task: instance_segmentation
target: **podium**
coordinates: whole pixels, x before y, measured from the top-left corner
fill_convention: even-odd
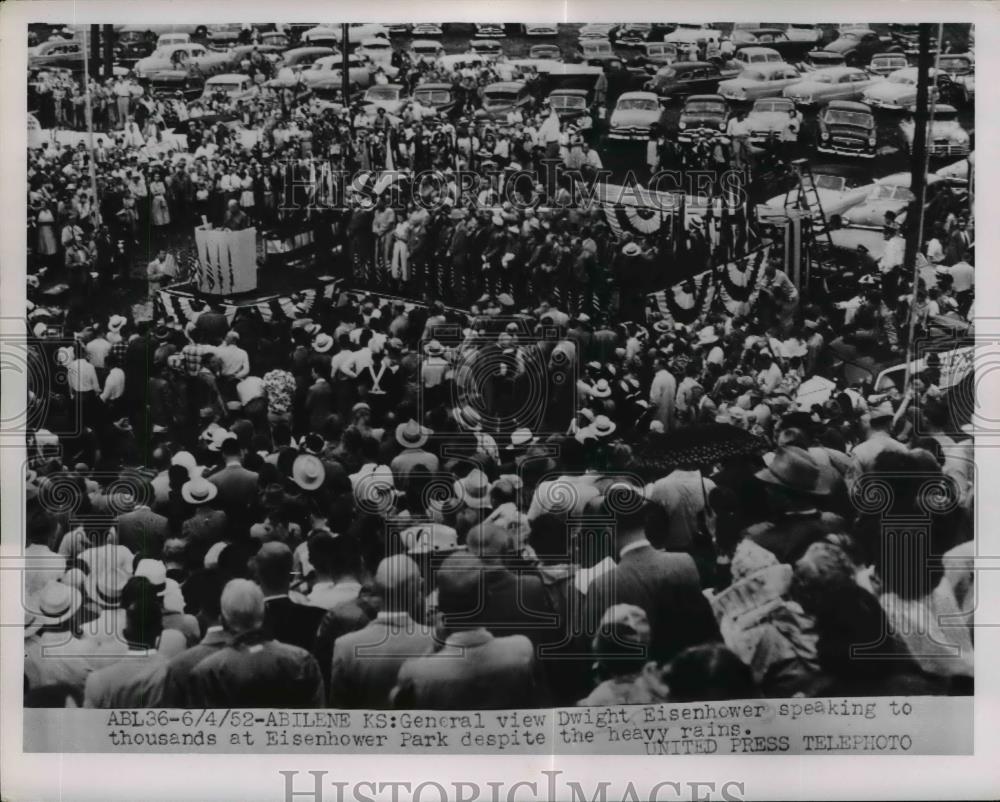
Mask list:
[[[194,281],[199,293],[221,296],[251,292],[258,288],[256,241],[256,228],[239,230],[215,229],[208,224],[195,227],[195,238],[198,255],[198,265]]]

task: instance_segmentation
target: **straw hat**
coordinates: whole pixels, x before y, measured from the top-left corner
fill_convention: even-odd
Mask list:
[[[194,505],[200,505],[205,504],[213,500],[218,495],[218,488],[211,482],[201,476],[195,476],[183,485],[181,489],[182,498],[188,503]]]
[[[421,448],[427,441],[431,431],[422,426],[416,421],[412,419],[404,423],[399,424],[396,428],[395,432],[395,436],[398,443],[405,448]]]
[[[292,478],[296,485],[305,490],[310,491],[319,488],[325,480],[325,468],[319,458],[311,454],[301,454],[295,458],[292,467]]]

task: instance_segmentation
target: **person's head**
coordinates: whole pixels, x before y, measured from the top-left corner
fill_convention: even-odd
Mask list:
[[[722,644],[713,643],[689,647],[675,657],[666,670],[664,677],[669,688],[670,702],[696,702],[754,698],[758,695],[751,670],[739,657]]]
[[[222,455],[227,461],[234,460],[239,460],[242,456],[242,447],[238,438],[234,437],[230,437],[222,441],[220,449]]]
[[[641,670],[650,659],[651,630],[647,615],[642,608],[629,604],[617,604],[605,610],[591,645],[595,671],[602,680],[635,673]]]
[[[423,582],[419,567],[414,560],[405,555],[400,554],[383,559],[378,566],[374,576],[376,589],[383,602],[382,609],[391,612],[406,612],[414,615],[422,596]]]
[[[285,544],[279,541],[271,541],[262,545],[252,561],[255,577],[263,592],[269,596],[287,593],[290,585],[293,565],[293,557],[290,548]]]
[[[446,630],[452,631],[478,628],[481,619],[482,605],[485,591],[484,582],[485,565],[476,557],[468,554],[453,554],[445,559],[437,572],[438,606],[443,618],[443,623]]]
[[[626,482],[616,482],[607,489],[601,502],[601,511],[603,516],[614,520],[616,546],[619,551],[625,546],[646,536],[645,530],[649,506],[641,488]]]
[[[154,648],[162,631],[162,608],[156,589],[145,577],[133,577],[126,584],[122,591],[121,598],[126,620],[123,636],[128,643],[137,647]]]
[[[483,523],[473,526],[466,538],[466,543],[469,553],[475,555],[486,565],[495,565],[501,563],[514,552],[513,538],[510,532],[495,525]]]
[[[836,588],[845,583],[855,583],[855,571],[853,563],[847,553],[838,546],[828,542],[817,542],[810,545],[803,556],[795,563],[790,595],[799,603],[805,611],[813,615],[822,615],[830,599],[835,597]]]
[[[333,534],[328,531],[319,530],[311,534],[307,542],[309,560],[319,576],[335,578],[340,577],[359,577],[361,570],[361,555],[357,542],[352,536]]]
[[[265,611],[264,594],[258,585],[247,579],[233,579],[226,584],[221,597],[221,616],[225,628],[233,634],[238,635],[254,632],[263,627]]]
[[[26,533],[27,542],[32,545],[40,545],[50,547],[55,545],[53,542],[57,536],[60,527],[56,518],[39,503],[35,502],[29,504],[27,508]]]

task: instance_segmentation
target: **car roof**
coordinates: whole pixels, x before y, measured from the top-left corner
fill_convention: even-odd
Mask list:
[[[957,108],[948,104],[938,103],[933,106],[935,113],[952,114],[957,114]],[[905,110],[911,114],[916,112],[916,104],[912,104]]]
[[[550,92],[548,96],[550,97],[558,95],[568,95],[586,97],[588,93],[587,89],[565,88],[561,88],[559,89],[555,89]]]
[[[402,91],[405,88],[403,84],[395,83],[389,83],[387,84],[376,84],[369,87],[368,92],[372,89],[385,88],[393,89]]]
[[[753,28],[741,29],[753,34],[766,33],[772,34],[783,33],[785,32],[782,29],[773,27],[760,27],[758,28]]]
[[[305,47],[294,48],[285,52],[285,57],[300,55],[305,55],[318,54],[326,56],[333,55],[340,55],[337,51],[332,48],[317,46],[307,46]]]
[[[619,101],[625,99],[647,99],[659,101],[659,97],[656,93],[645,91],[631,91],[620,94],[618,99]]]
[[[686,102],[697,101],[705,102],[706,101],[721,102],[725,105],[726,101],[721,95],[715,94],[703,94],[699,95],[689,95]]]
[[[452,90],[453,86],[452,84],[443,82],[429,82],[418,84],[414,89],[414,91],[418,91],[422,89],[439,90],[443,89]]]
[[[411,48],[421,46],[440,48],[443,47],[439,41],[430,39],[418,39],[411,42]]]
[[[854,101],[836,100],[832,100],[827,104],[827,109],[834,109],[839,110],[872,114],[872,108],[866,104]]]
[[[224,74],[221,74],[210,77],[206,82],[208,84],[228,83],[246,81],[250,80],[248,75],[240,73],[228,73]]]
[[[772,48],[765,46],[752,46],[748,47],[744,47],[740,48],[740,52],[755,54],[773,54],[781,56],[778,51]]]
[[[363,39],[360,43],[362,47],[369,47],[373,45],[383,46],[391,48],[391,44],[385,39],[381,37],[370,37]]]
[[[795,104],[794,101],[789,98],[779,97],[766,97],[764,98],[759,98],[755,100],[754,105],[758,103],[777,103],[793,108]]]
[[[518,91],[525,87],[525,81],[502,81],[489,84],[484,89],[486,90],[513,91]]]

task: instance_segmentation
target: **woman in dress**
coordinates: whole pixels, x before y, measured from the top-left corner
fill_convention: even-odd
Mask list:
[[[51,265],[59,249],[56,233],[56,226],[55,219],[50,204],[44,200],[36,217],[37,239],[37,253],[46,265]]]
[[[240,206],[250,219],[253,220],[255,216],[255,204],[254,181],[248,169],[244,168],[239,178],[240,194],[239,202]]]
[[[149,186],[149,190],[151,197],[151,221],[153,226],[159,228],[169,225],[171,221],[168,203],[166,197],[166,187],[163,178],[162,172],[158,172]]]

